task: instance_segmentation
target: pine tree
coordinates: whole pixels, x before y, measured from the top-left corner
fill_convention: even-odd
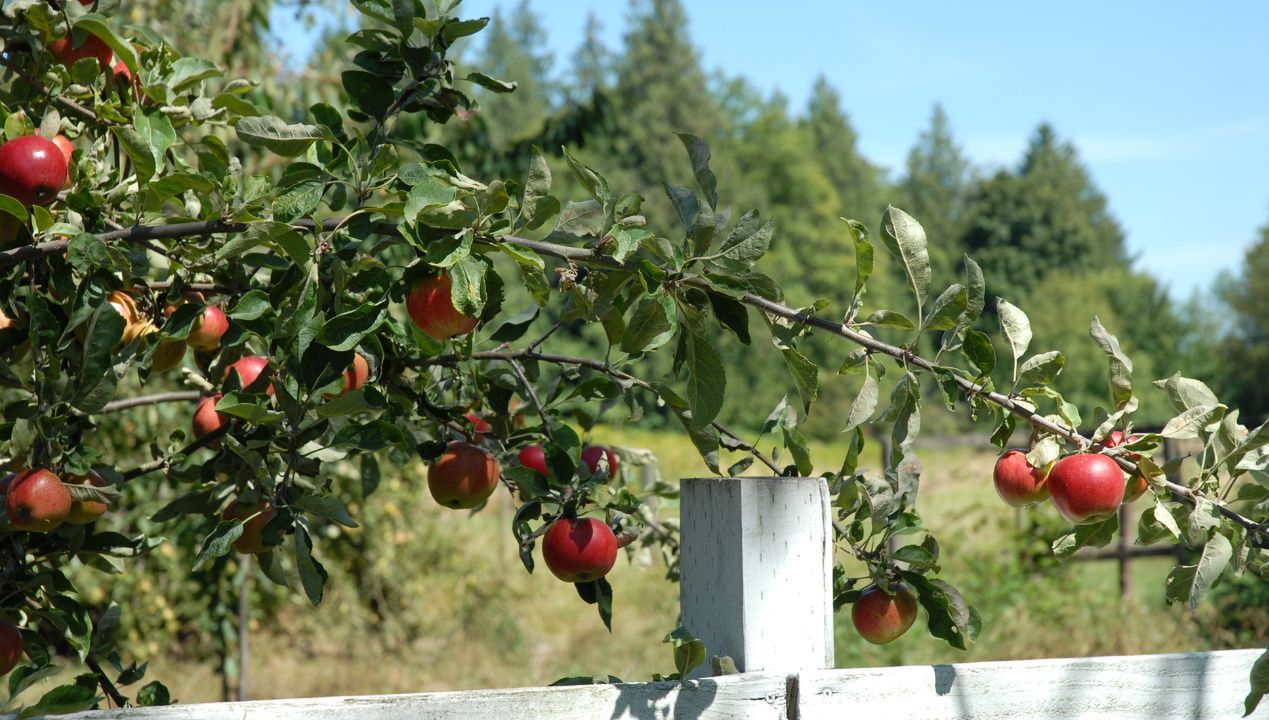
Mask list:
[[[501,8],[496,8],[476,64],[495,78],[517,82],[517,90],[508,94],[496,94],[484,91],[474,93],[483,109],[481,115],[488,127],[490,139],[497,148],[532,135],[539,131],[552,110],[555,86],[550,77],[554,57],[547,49],[546,31],[526,0],[522,0],[509,17],[504,17]]]
[[[582,41],[572,56],[572,84],[567,92],[573,102],[587,102],[595,92],[607,89],[612,80],[613,67],[614,61],[612,51],[604,44],[601,36],[602,24],[598,17],[592,12],[587,15]]]
[[[1059,269],[1074,270],[1128,265],[1122,229],[1107,209],[1107,200],[1088,175],[1072,143],[1060,141],[1051,126],[1043,123],[1036,131],[1016,173],[1002,171],[983,183],[974,197],[962,245],[983,268],[989,287],[1008,288],[1026,292],[1036,287],[1046,273]]]
[[[1250,426],[1269,418],[1269,388],[1264,381],[1264,368],[1269,366],[1269,223],[1259,229],[1260,239],[1245,252],[1243,268],[1237,277],[1223,276],[1218,284],[1218,295],[1232,315],[1224,343],[1224,373],[1229,390],[1236,398],[1234,403],[1242,412],[1241,422]]]
[[[906,174],[899,186],[901,206],[921,222],[930,241],[931,258],[936,274],[941,275],[952,271],[960,257],[959,244],[970,194],[970,163],[952,136],[948,119],[941,105],[935,104],[929,128],[921,133],[916,144],[909,152],[906,163]]]
[[[884,209],[882,171],[862,156],[857,147],[857,134],[842,108],[840,95],[824,76],[819,76],[814,84],[806,116],[800,123],[810,135],[814,150],[812,153],[837,191],[840,215],[857,219],[871,227],[876,223]]]

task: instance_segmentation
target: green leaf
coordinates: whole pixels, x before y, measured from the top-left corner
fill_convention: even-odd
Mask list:
[[[1200,405],[1189,409],[1168,421],[1159,434],[1164,437],[1180,439],[1197,438],[1206,426],[1219,422],[1224,415],[1227,408],[1221,404],[1215,405]]]
[[[1176,411],[1181,412],[1202,405],[1219,405],[1219,400],[1206,384],[1198,380],[1182,377],[1179,372],[1164,380],[1156,380],[1153,384],[1163,390]]]
[[[621,340],[620,349],[628,354],[651,351],[668,340],[664,333],[673,327],[667,317],[664,306],[654,297],[644,297],[635,307],[626,326],[625,332]],[[653,341],[659,339],[659,343],[654,346]]]
[[[1245,711],[1244,717],[1249,716],[1254,711],[1265,694],[1269,694],[1269,648],[1254,663],[1250,672],[1250,690],[1244,701]]]
[[[173,62],[170,71],[164,80],[164,84],[168,86],[173,92],[180,92],[204,80],[216,77],[220,77],[223,73],[216,64],[206,59],[194,57],[182,57]]]
[[[28,213],[26,207],[21,204],[18,200],[6,194],[0,194],[0,211],[4,212],[18,219],[21,223],[25,224],[28,220]]]
[[[1058,351],[1052,351],[1030,357],[1020,366],[1020,375],[1023,383],[1030,385],[1049,385],[1054,381],[1063,368],[1065,360],[1064,356]]]
[[[856,316],[861,306],[866,289],[867,280],[871,277],[874,266],[874,246],[868,238],[868,232],[866,226],[855,220],[841,218],[847,225],[849,234],[852,240],[855,258],[856,278],[854,289],[847,316],[848,322]]]
[[[135,49],[130,42],[118,36],[105,18],[95,13],[89,13],[81,17],[74,22],[74,27],[85,31],[97,37],[109,46],[118,60],[123,61],[134,77],[138,76],[140,68]]]
[[[691,189],[675,185],[665,184],[664,189],[684,228],[685,232],[690,232],[700,211],[698,198]],[[703,253],[709,249],[706,247],[696,250]]]
[[[1090,326],[1090,335],[1108,358],[1109,366],[1110,389],[1116,410],[1122,409],[1132,396],[1132,384],[1131,375],[1133,367],[1131,361],[1123,352],[1116,337],[1108,332],[1102,325],[1095,315]]]
[[[930,330],[950,330],[955,327],[959,319],[964,312],[968,302],[968,290],[962,285],[957,283],[948,287],[934,302],[922,326],[921,331]]]
[[[998,318],[1004,335],[1012,351],[1014,372],[1012,378],[1016,382],[1018,362],[1026,352],[1032,339],[1032,333],[1029,319],[1023,311],[1002,298],[998,298],[997,307]]]
[[[278,117],[271,116],[241,118],[235,127],[239,139],[251,146],[263,147],[283,157],[295,157],[305,152],[312,143],[329,136],[329,131],[322,126],[301,124],[288,124]]]
[[[1059,560],[1066,560],[1077,550],[1082,547],[1088,546],[1101,548],[1110,543],[1114,538],[1119,526],[1117,514],[1102,521],[1088,524],[1078,525],[1054,541],[1052,548],[1055,555]]]
[[[58,686],[45,693],[35,705],[24,708],[17,717],[24,719],[49,715],[62,715],[89,709],[95,705],[100,699],[96,694],[95,689],[74,684]]]
[[[196,572],[209,561],[226,555],[232,547],[233,542],[242,536],[244,519],[219,521],[213,532],[205,538],[201,549],[194,562],[191,569]]]
[[[1203,600],[1229,564],[1233,551],[1230,541],[1222,534],[1217,531],[1205,545],[1194,574],[1189,595],[1189,606],[1192,611],[1196,610],[1198,603]]]
[[[502,94],[514,92],[518,88],[518,83],[499,80],[481,72],[471,72],[466,77],[467,80],[475,83],[485,89],[498,94]]]
[[[450,268],[451,285],[451,297],[454,307],[460,312],[471,317],[478,317],[483,313],[486,300],[485,284],[484,280],[485,266],[480,260],[470,255],[464,257]]]
[[[272,303],[267,294],[260,290],[251,290],[240,297],[226,314],[230,319],[245,321],[257,320],[262,317],[272,309]],[[167,327],[165,324],[165,332]]]
[[[620,228],[616,234],[616,247],[613,253],[613,258],[619,262],[625,262],[629,255],[636,251],[643,240],[655,237],[653,233],[641,228]]]
[[[991,374],[995,367],[997,359],[995,349],[989,337],[984,333],[971,329],[966,332],[961,348],[961,352],[976,369],[978,378],[985,377]]]
[[[695,179],[711,209],[717,209],[717,183],[716,178],[709,166],[711,152],[708,144],[698,137],[684,133],[676,133],[687,151]]]
[[[343,501],[332,495],[303,495],[292,506],[314,514],[349,528],[355,528],[359,527],[355,520],[350,515]]]
[[[882,240],[887,250],[901,262],[915,297],[918,321],[923,319],[923,309],[931,279],[931,270],[925,231],[919,223],[905,212],[892,206],[888,206],[882,217]]]
[[[124,151],[132,163],[133,169],[139,183],[144,184],[152,178],[156,171],[156,164],[154,156],[147,141],[135,129],[125,126],[111,126],[110,130],[115,135]]]
[[[366,336],[376,331],[387,317],[387,305],[359,304],[352,309],[327,320],[316,337],[316,341],[334,351],[348,351],[358,346]]]
[[[705,333],[694,332],[685,328],[686,341],[687,400],[692,415],[691,424],[693,428],[700,429],[710,424],[716,417],[722,406],[725,393],[725,371],[720,357]]]
[[[287,255],[303,266],[307,266],[311,260],[311,250],[306,239],[295,229],[284,223],[273,221],[262,221],[249,224],[247,229],[226,241],[217,251],[216,256],[217,260],[229,260],[262,245],[266,245]]]
[[[718,253],[711,257],[712,262],[721,269],[732,272],[742,273],[751,269],[756,261],[762,257],[768,250],[773,232],[773,224],[770,220],[763,225],[756,210],[751,210],[739,219],[732,231],[724,241]]]
[[[165,706],[172,704],[170,693],[166,686],[158,681],[152,681],[144,686],[138,691],[137,700],[139,705],[144,707]]]
[[[795,383],[802,401],[804,412],[809,413],[812,404],[818,396],[818,367],[797,349],[792,347],[784,347],[782,351],[786,366]]]
[[[673,412],[688,433],[689,437],[708,468],[717,475],[720,471],[719,462],[720,436],[718,430],[710,424],[700,427],[696,427],[688,410],[686,402],[676,393],[672,389],[660,384],[654,384],[653,387],[664,402]]]
[[[983,272],[978,264],[967,255],[963,255],[963,262],[965,267],[967,295],[968,300],[965,311],[962,317],[962,322],[966,325],[972,325],[981,315],[985,307],[985,281]]]
[[[959,591],[949,584],[941,580],[931,580],[913,571],[901,571],[901,575],[905,581],[914,587],[920,602],[928,616],[927,628],[931,635],[944,640],[951,646],[965,651],[975,637],[980,621],[975,610],[968,605]]]
[[[613,200],[607,180],[600,174],[583,164],[575,158],[565,149],[563,153],[566,161],[576,178],[601,207],[606,217]]]
[[[408,40],[414,30],[415,10],[415,0],[392,0],[392,11],[395,28],[399,30],[402,38]]]
[[[532,157],[525,183],[525,190],[521,210],[521,221],[527,229],[536,230],[551,217],[560,212],[561,207],[558,199],[551,195],[552,177],[550,168],[544,155],[536,145],[532,147]]]
[[[116,381],[112,365],[115,358],[115,348],[122,338],[126,322],[110,303],[103,303],[93,313],[86,328],[83,356],[74,403],[78,408],[87,412],[95,412],[101,409],[114,394]]]
[[[303,523],[297,523],[295,527],[294,542],[296,565],[301,582],[307,596],[313,605],[319,605],[323,597],[324,586],[328,578],[328,573],[317,559],[312,556],[313,544],[307,528]]]
[[[879,327],[890,327],[905,330],[913,330],[915,326],[912,320],[901,313],[895,311],[882,309],[874,311],[864,320],[864,324]]]
[[[871,370],[870,363],[865,363],[865,377],[859,393],[852,404],[843,433],[848,432],[865,423],[870,419],[876,410],[879,403],[879,386],[876,378]]]

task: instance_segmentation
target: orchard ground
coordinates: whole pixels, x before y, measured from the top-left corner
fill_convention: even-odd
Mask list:
[[[438,507],[427,493],[424,468],[415,467],[383,480],[378,501],[365,509],[363,530],[375,559],[396,586],[359,588],[350,576],[329,584],[329,597],[316,609],[296,594],[285,598],[274,621],[253,620],[250,638],[249,695],[254,698],[386,693],[544,685],[564,676],[612,674],[630,682],[673,671],[670,648],[659,641],[677,623],[678,585],[665,581],[662,561],[647,556],[632,565],[623,553],[610,577],[616,590],[612,638],[592,612],[580,612],[574,588],[553,578],[541,561],[531,577],[523,572],[507,525],[512,508],[503,490],[475,517]],[[853,632],[848,608],[837,614],[836,661],[841,667],[1193,651],[1250,644],[1217,628],[1210,603],[1194,618],[1183,606],[1165,607],[1161,593],[1171,558],[1144,558],[1133,562],[1135,597],[1120,602],[1115,562],[1075,562],[1056,566],[1041,535],[1018,537],[1015,513],[996,496],[990,475],[996,455],[990,448],[924,446],[921,514],[944,543],[944,576],[958,584],[984,617],[984,633],[967,654],[928,639],[923,611],[911,631],[889,646],[870,646]],[[161,678],[181,702],[221,700],[221,683],[210,660],[180,656],[183,649],[152,639],[135,642],[140,657],[150,658],[152,677]],[[599,427],[594,441],[655,451],[663,478],[670,479],[704,474],[698,455],[682,434]],[[1025,513],[1027,527],[1046,526],[1053,537],[1063,527],[1055,509],[1048,502]],[[840,457],[842,449],[817,443],[812,449],[818,458]],[[367,604],[372,597],[389,610],[387,620],[376,620]],[[878,468],[877,444],[871,443],[863,466]],[[1025,566],[1019,554],[1029,549],[1041,559]],[[1149,506],[1144,498],[1133,509]]]

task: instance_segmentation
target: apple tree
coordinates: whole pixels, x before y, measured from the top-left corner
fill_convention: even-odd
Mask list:
[[[851,219],[840,226],[842,252],[853,254],[857,271],[837,299],[788,300],[760,263],[777,229],[756,210],[735,214],[725,207],[705,140],[682,134],[692,184],[665,186],[681,225],[651,228],[641,211],[645,198],[611,187],[602,172],[559,150],[585,198],[556,198],[547,154],[536,150],[525,177],[470,177],[435,130],[478,111],[468,91],[513,92],[515,84],[479,72],[457,73],[449,51],[489,22],[456,15],[458,1],[352,0],[362,18],[336,102],[279,110],[252,78],[230,78],[210,61],[180,55],[160,36],[122,21],[117,0],[16,0],[4,8],[3,144],[0,148],[0,452],[9,469],[0,539],[0,667],[13,697],[55,671],[55,657],[73,655],[88,672],[28,703],[27,714],[169,700],[158,681],[125,694],[146,672],[111,640],[121,606],[89,602],[66,574],[71,564],[125,574],[134,558],[176,542],[208,584],[216,581],[231,553],[254,557],[264,575],[320,604],[327,581],[317,527],[358,523],[348,507],[371,496],[378,474],[422,460],[429,492],[443,507],[477,510],[497,491],[517,504],[511,526],[526,572],[543,563],[611,623],[615,590],[604,577],[625,545],[656,546],[676,573],[677,525],[652,510],[676,488],[621,472],[623,454],[582,442],[604,411],[633,423],[653,412],[676,419],[714,474],[824,475],[832,488],[838,548],[866,570],[854,577],[839,562],[834,595],[866,639],[883,643],[905,632],[923,607],[931,635],[961,649],[973,642],[982,620],[939,570],[941,546],[916,510],[921,466],[913,449],[927,397],[981,422],[1002,450],[1020,428],[1029,442],[996,471],[1002,496],[1015,504],[1053,499],[1074,526],[1052,546],[1059,558],[1112,540],[1124,494],[1149,493],[1138,536],[1202,547],[1197,563],[1174,568],[1164,590],[1169,601],[1196,604],[1228,573],[1266,574],[1269,539],[1269,426],[1250,429],[1202,383],[1180,376],[1143,384],[1113,334],[1094,318],[1089,333],[1108,361],[1107,406],[1077,409],[1054,387],[1066,360],[1056,348],[1032,353],[1027,314],[1003,298],[989,298],[982,272],[969,256],[946,287],[934,284],[925,232],[914,218],[892,206],[875,228]],[[774,347],[753,347],[754,361],[783,363],[798,390],[747,437],[724,424],[725,399],[744,393],[728,386],[716,341],[725,332],[748,346],[763,326]],[[859,395],[841,422],[849,447],[845,457],[816,461],[799,427],[817,398],[819,370],[798,347],[811,332],[843,340],[840,372],[858,377]],[[110,461],[93,439],[130,407],[181,402],[190,422],[145,440],[147,457],[123,468]],[[118,511],[121,487],[165,487],[176,499],[125,533],[97,529],[96,518]],[[897,261],[912,295],[911,312],[871,307],[866,298],[878,244]],[[1161,433],[1132,433],[1141,389],[1164,393],[1177,413]],[[1152,460],[1164,437],[1202,440],[1197,474]],[[557,332],[589,325],[602,337],[602,353],[565,355],[552,347]],[[889,434],[892,450],[881,474],[858,466],[869,424]],[[681,629],[670,634],[683,673],[702,657]],[[1263,659],[1252,679],[1249,709],[1269,687]],[[1009,354],[999,358],[986,329],[989,318],[1000,324]],[[366,480],[352,498],[334,478],[352,471]],[[671,357],[669,376],[647,373],[653,353]],[[1010,368],[1008,387],[991,381],[997,364]],[[888,373],[894,383],[884,399],[879,380]]]

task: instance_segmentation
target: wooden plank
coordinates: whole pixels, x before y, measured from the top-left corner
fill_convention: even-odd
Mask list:
[[[60,717],[78,720],[447,720],[453,718],[477,720],[515,720],[537,718],[556,720],[633,720],[683,718],[694,720],[782,720],[785,716],[786,675],[748,674],[676,683],[671,682],[548,688],[528,688],[495,690],[176,705],[168,707],[86,712]]]
[[[830,498],[824,478],[718,478],[684,479],[681,498],[681,606],[683,626],[703,641],[709,656],[730,656],[739,670],[788,673],[834,666],[832,590],[833,539],[829,515]],[[709,662],[691,676],[710,674]]]
[[[808,672],[802,674],[798,694],[798,719],[803,720],[838,720],[843,717],[920,718],[924,720],[1065,720],[1069,718],[1093,718],[1103,720],[1162,720],[1166,718],[1241,718],[1244,698],[1249,689],[1249,670],[1263,649],[1203,653],[980,663]],[[1269,702],[1265,702],[1253,717],[1269,718]]]

